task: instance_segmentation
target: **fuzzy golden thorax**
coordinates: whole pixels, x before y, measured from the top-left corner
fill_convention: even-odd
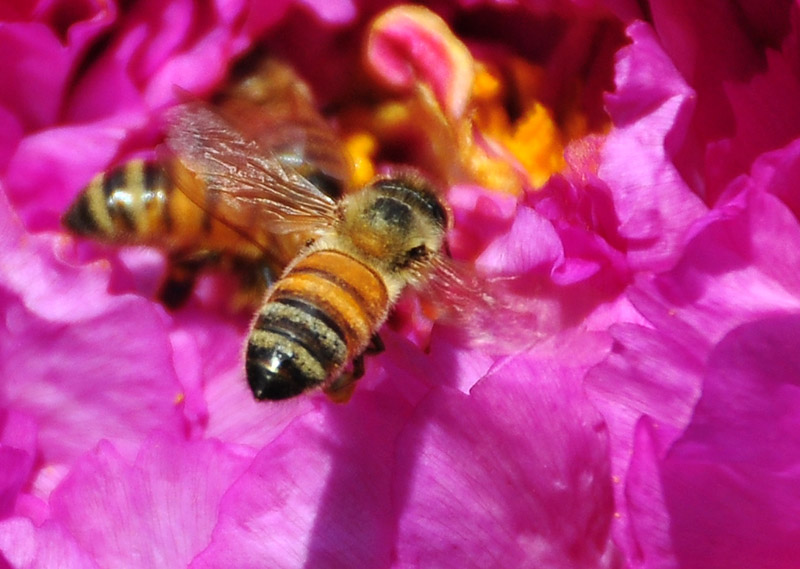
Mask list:
[[[341,221],[336,233],[342,237],[342,243],[349,251],[380,271],[387,277],[398,279],[407,283],[417,277],[431,258],[442,249],[448,224],[447,210],[434,191],[424,180],[416,177],[377,178],[363,190],[343,200]]]

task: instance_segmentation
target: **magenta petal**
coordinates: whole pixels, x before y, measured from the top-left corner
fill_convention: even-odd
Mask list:
[[[795,568],[800,554],[800,444],[796,435],[800,424],[800,359],[796,341],[800,334],[800,315],[767,318],[747,324],[729,333],[711,354],[704,390],[691,425],[664,462],[663,477],[676,554],[683,567],[712,568],[742,567]]]
[[[703,95],[699,101],[699,112],[703,120],[702,129],[718,137],[721,129],[730,128],[730,109],[724,93],[726,84],[760,67],[766,37],[748,37],[757,25],[744,14],[743,4],[733,5],[723,0],[715,0],[699,3],[688,0],[655,0],[651,3],[652,17],[660,42],[677,68]],[[770,11],[774,17],[789,19],[789,4],[773,4]]]
[[[100,569],[94,558],[79,546],[71,535],[58,524],[46,522],[40,527],[35,526],[30,520],[22,518],[11,518],[0,522],[0,568],[27,569]]]
[[[0,518],[6,517],[14,510],[14,506],[18,496],[24,485],[29,481],[36,456],[37,430],[35,422],[30,418],[18,412],[12,411],[0,411]]]
[[[390,491],[396,438],[411,409],[398,398],[357,390],[355,397],[347,406],[323,406],[322,412],[306,415],[296,420],[274,441],[263,449],[248,470],[225,495],[211,545],[191,565],[192,569],[219,567],[255,568],[346,567],[386,567],[390,564],[396,514]]]
[[[467,185],[454,185],[448,193],[447,200],[452,210],[454,221],[454,228],[448,235],[448,245],[455,258],[474,258],[494,240],[507,232],[513,221],[517,208],[517,201],[513,196],[489,191],[477,186]]]
[[[141,567],[184,567],[206,546],[217,519],[217,511],[222,495],[245,468],[250,459],[218,442],[208,441],[191,443],[179,442],[165,436],[156,436],[147,441],[133,464],[126,462],[109,443],[101,443],[93,453],[77,461],[70,474],[51,496],[53,516],[102,567],[126,567],[133,558]]]
[[[552,224],[530,207],[520,206],[508,232],[500,238],[493,241],[483,252],[476,263],[483,270],[493,275],[502,276],[513,276],[524,275],[537,269],[549,273],[557,263],[563,262],[564,253],[562,243]]]
[[[5,323],[0,344],[0,398],[11,409],[22,411],[37,422],[39,431],[40,477],[59,476],[58,466],[67,465],[102,438],[111,439],[128,452],[136,448],[149,431],[156,427],[180,431],[183,427],[181,410],[177,403],[181,388],[175,375],[167,330],[159,309],[141,298],[108,295],[108,270],[97,265],[80,268],[65,265],[53,251],[53,237],[26,235],[9,212],[4,200],[0,199],[0,280],[0,305]],[[43,493],[47,493],[52,482],[36,482]]]
[[[0,91],[0,103],[14,113],[27,130],[34,130],[50,124],[56,120],[73,56],[45,24],[33,23],[8,23],[0,27],[0,76],[2,80]]]
[[[677,266],[668,273],[640,278],[628,292],[633,303],[657,330],[631,325],[611,328],[617,342],[612,356],[590,374],[589,390],[612,431],[612,454],[615,476],[623,483],[615,489],[621,515],[614,535],[630,560],[643,559],[646,566],[659,567],[677,557],[685,567],[737,567],[733,557],[714,566],[705,539],[713,539],[721,548],[738,549],[722,535],[740,535],[743,544],[750,530],[757,532],[756,523],[719,513],[728,510],[723,502],[745,500],[768,506],[783,491],[780,480],[761,484],[750,471],[728,477],[731,463],[757,464],[766,469],[765,476],[793,468],[781,463],[769,464],[780,457],[797,456],[797,450],[783,445],[793,438],[757,432],[763,428],[748,422],[748,413],[756,424],[777,413],[776,403],[752,391],[737,394],[733,377],[715,378],[715,354],[724,353],[736,363],[726,364],[744,374],[738,379],[760,383],[762,374],[769,374],[777,381],[792,381],[796,371],[780,350],[787,349],[772,337],[782,328],[779,319],[758,322],[767,315],[800,313],[800,278],[797,273],[800,232],[796,218],[776,197],[764,192],[757,179],[742,179],[730,189],[730,195],[693,228],[694,234]],[[765,354],[748,360],[745,340],[732,349],[731,329],[758,330],[750,351],[766,350]],[[784,395],[787,421],[797,422],[791,394]],[[689,443],[691,433],[705,441],[701,456],[696,455],[697,447]],[[773,532],[785,537],[795,529],[782,525]],[[765,551],[761,536],[753,541],[753,551]],[[788,550],[767,539],[768,543],[788,559]],[[770,370],[769,361],[789,366],[787,370]],[[757,565],[757,553],[738,567]],[[757,491],[760,487],[776,488],[775,495]],[[674,513],[676,499],[680,504],[680,520]],[[795,331],[786,329],[784,336],[792,339]],[[703,407],[710,404],[714,410],[710,416]],[[717,505],[706,503],[706,491]],[[765,454],[741,455],[757,449]],[[742,506],[743,518],[753,513]],[[697,490],[698,483],[715,487]],[[671,528],[668,536],[662,530],[666,523]]]
[[[180,407],[176,405],[180,388],[175,377],[167,337],[157,316],[140,302],[130,301],[122,303],[97,317],[67,325],[46,321],[31,314],[17,303],[7,303],[5,307],[9,326],[4,347],[0,348],[0,375],[5,379],[0,386],[4,399],[14,408],[24,410],[37,420],[40,430],[41,454],[46,463],[70,463],[76,455],[91,447],[101,438],[109,438],[130,452],[150,430],[156,426],[180,431],[182,424]],[[120,330],[128,330],[125,342],[120,342]]]
[[[396,501],[403,506],[398,529],[398,567],[616,567],[615,548],[609,537],[613,503],[606,452],[607,439],[601,421],[583,397],[580,382],[584,365],[590,365],[605,353],[589,343],[582,355],[575,345],[575,369],[554,361],[519,356],[500,365],[474,388],[469,396],[449,389],[437,390],[422,403],[400,441],[397,462],[403,467],[395,482]]]
[[[146,77],[146,98],[151,108],[156,108],[179,99],[181,90],[197,93],[206,92],[223,80],[232,59],[248,47],[248,38],[240,37],[236,25],[236,20],[245,7],[228,2],[226,8],[229,12],[223,15],[226,19],[216,22],[210,32],[197,38],[190,36],[182,40],[182,45],[154,52],[155,56],[162,58],[169,55],[150,75],[145,69],[138,71]],[[186,13],[171,14],[171,17],[181,21],[187,20],[183,25],[196,26],[206,24],[190,20],[194,6],[190,1],[183,8]],[[167,24],[163,31],[165,36],[172,32]],[[175,2],[163,5],[170,6],[169,12],[176,12],[171,5]],[[203,73],[197,73],[198,69],[203,69]],[[235,20],[230,23],[227,19]]]
[[[419,378],[430,377],[434,378],[432,386],[447,386],[468,393],[477,382],[484,377],[496,359],[478,350],[465,348],[463,344],[458,342],[458,331],[447,327],[435,326],[431,336],[429,355],[423,359],[417,355],[416,361],[421,360],[421,364],[410,376]],[[415,359],[409,356],[405,358],[405,362],[411,362]],[[388,381],[395,381],[391,373]],[[401,361],[396,363],[401,366]]]
[[[733,328],[753,318],[777,312],[800,311],[800,274],[796,269],[800,262],[800,228],[795,217],[778,199],[759,190],[752,189],[743,191],[730,201],[711,212],[687,247],[683,258],[674,270],[654,278],[643,278],[631,291],[631,298],[642,314],[677,342],[687,346],[705,346],[709,348]]]
[[[172,100],[177,93],[174,86],[185,88],[188,86],[178,82],[172,82],[171,89],[167,85],[176,75],[168,69],[189,55],[200,45],[213,44],[215,40],[224,42],[230,38],[229,19],[232,15],[209,9],[202,10],[189,0],[177,0],[166,3],[151,1],[137,3],[126,21],[126,26],[119,35],[116,44],[106,52],[110,64],[116,61],[125,62],[125,69],[137,86],[146,88],[154,93],[159,93],[161,105]],[[205,61],[195,60],[195,79],[208,79],[204,86],[208,89],[219,76],[221,59],[208,53]],[[225,10],[238,11],[239,7],[230,2],[223,4]],[[157,105],[154,97],[150,96],[151,101]],[[197,72],[202,68],[204,73]]]
[[[126,28],[120,36],[119,51],[115,57],[129,61],[131,75],[138,81],[152,78],[165,63],[193,39],[193,27],[214,26],[217,14],[210,10],[201,15],[190,0],[174,0],[168,3],[155,2],[151,0],[137,3],[126,22]]]
[[[746,186],[767,191],[779,197],[793,213],[796,218],[800,219],[800,192],[796,191],[796,182],[800,177],[800,140],[796,140],[783,148],[762,154],[754,163],[749,178],[745,181]],[[733,183],[726,193],[740,191],[741,184]],[[725,196],[721,200],[725,202]]]
[[[588,374],[588,386],[591,397],[603,414],[614,436],[612,444],[612,454],[616,466],[623,467],[631,453],[633,432],[641,416],[649,416],[659,424],[659,439],[662,445],[668,445],[680,435],[689,423],[694,406],[699,395],[703,360],[700,354],[681,346],[657,331],[642,326],[618,324],[610,329],[615,341],[613,350],[607,359]]]
[[[663,445],[658,442],[660,424],[648,417],[643,417],[636,426],[631,453],[628,458],[630,462],[624,479],[624,484],[618,484],[619,500],[619,516],[617,520],[618,531],[625,527],[625,533],[617,531],[615,537],[617,542],[626,552],[630,566],[652,569],[671,567],[679,567],[674,550],[671,531],[671,521],[666,505],[661,468],[661,459],[664,453]]]
[[[797,129],[798,110],[794,102],[797,90],[796,71],[790,75],[781,70],[774,74],[776,60],[785,58],[791,68],[797,49],[791,43],[796,36],[796,6],[791,2],[766,3],[749,0],[733,3],[722,0],[695,2],[691,0],[655,0],[649,4],[652,21],[664,50],[697,94],[697,108],[692,120],[691,144],[683,150],[694,167],[686,176],[705,195],[707,202],[713,203],[729,181],[737,175],[746,172],[757,153],[785,144]],[[785,57],[777,52],[785,48]],[[713,141],[722,141],[718,147]]]
[[[51,6],[53,13],[47,14],[47,2],[39,2],[36,7],[37,17],[45,16],[42,21],[12,22],[4,21],[0,32],[0,104],[14,115],[27,132],[51,125],[57,121],[62,110],[63,97],[75,66],[88,44],[116,18],[116,5],[112,2],[98,2],[90,6]]]
[[[651,547],[660,530],[645,535],[646,545],[638,544],[636,537],[640,529],[632,527],[632,510],[638,506],[647,511],[647,500],[656,500],[660,494],[652,489],[655,482],[649,480],[641,485],[641,491],[650,493],[646,498],[629,496],[633,491],[629,477],[638,475],[629,471],[643,423],[657,425],[648,435],[647,448],[659,457],[682,434],[689,423],[701,389],[703,366],[702,354],[685,347],[661,333],[643,326],[619,324],[610,328],[615,340],[611,354],[605,361],[590,371],[587,377],[587,388],[590,398],[605,418],[611,435],[610,452],[613,477],[619,482],[614,487],[619,517],[615,519],[614,538],[630,559],[635,559],[642,548]]]
[[[746,83],[737,82],[726,85],[726,94],[732,107],[736,128],[734,136],[710,144],[706,156],[707,182],[711,199],[715,199],[734,177],[747,171],[754,160],[764,153],[781,147],[796,139],[800,130],[800,109],[796,103],[800,95],[800,79],[785,58],[776,53],[767,51],[767,69],[762,73],[755,75]]]
[[[634,24],[627,30],[634,43],[620,51],[616,73],[617,91],[607,97],[607,105],[615,128],[608,136],[602,151],[602,161],[598,174],[611,190],[619,223],[619,233],[627,242],[629,264],[636,269],[662,270],[670,267],[680,253],[685,234],[692,222],[705,213],[706,209],[700,200],[687,186],[673,163],[672,153],[676,152],[685,134],[693,107],[693,94],[662,50],[652,30],[644,24]]]
[[[106,126],[115,121],[119,128],[140,126],[145,120],[145,107],[142,95],[130,74],[125,61],[106,57],[93,65],[83,74],[71,94],[64,118],[69,122],[79,124],[102,120]],[[107,85],[114,85],[114,89],[108,89]]]
[[[23,128],[19,118],[16,114],[1,106],[0,107],[0,171],[5,171],[8,163],[23,135]]]
[[[351,22],[357,16],[357,8],[351,0],[298,0],[298,3],[306,6],[313,11],[321,19],[331,24],[343,24]]]

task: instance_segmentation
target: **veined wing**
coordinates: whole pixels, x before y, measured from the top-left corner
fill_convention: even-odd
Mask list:
[[[194,102],[181,105],[171,110],[166,117],[170,124],[165,146],[204,184],[177,184],[199,206],[207,210],[209,214],[248,235],[257,230],[276,234],[323,229],[336,220],[336,202],[293,168],[285,164],[263,146],[242,136],[233,126],[204,104]],[[192,191],[205,185],[203,194]]]
[[[453,328],[466,344],[497,354],[519,352],[540,341],[544,334],[548,317],[553,313],[547,302],[534,296],[522,296],[513,290],[513,282],[481,275],[471,266],[440,255],[434,259],[424,284],[417,289],[421,297],[431,302],[439,310],[436,319]]]
[[[278,158],[286,166],[294,168],[330,196],[337,200],[349,185],[352,175],[352,162],[333,128],[317,110],[311,90],[290,65],[278,59],[256,52],[237,64],[233,71],[230,84],[214,101],[214,108],[244,136],[255,141]]]

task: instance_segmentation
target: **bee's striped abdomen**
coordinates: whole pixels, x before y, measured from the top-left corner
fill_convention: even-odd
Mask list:
[[[154,233],[168,231],[170,224],[169,212],[166,206],[171,185],[167,172],[160,165],[142,160],[133,160],[94,178],[79,196],[64,216],[64,223],[73,233],[111,242],[138,242],[140,236],[148,237]]]
[[[254,323],[247,349],[247,376],[252,389],[257,399],[284,399],[321,385],[337,377],[348,362],[363,352],[375,331],[384,321],[388,312],[389,298],[385,283],[379,274],[358,260],[344,253],[332,250],[313,251],[301,260],[275,285]]]
[[[157,162],[140,160],[133,160],[93,178],[64,216],[62,221],[72,233],[115,244],[156,246],[169,253],[176,252],[183,254],[199,251],[232,252],[244,258],[259,258],[263,256],[264,246],[244,237],[236,230],[216,218],[214,194],[206,190],[205,184],[178,161]]]

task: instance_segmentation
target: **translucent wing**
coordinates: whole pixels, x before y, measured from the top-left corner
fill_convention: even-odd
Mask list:
[[[275,155],[284,165],[294,168],[330,196],[337,198],[348,185],[352,175],[351,160],[330,124],[317,110],[310,88],[296,73],[292,67],[281,61],[257,52],[239,62],[234,70],[230,84],[213,102],[223,117],[248,139],[252,139]]]
[[[431,269],[419,291],[421,297],[434,305],[437,311],[436,320],[454,329],[465,343],[495,353],[508,353],[523,350],[540,341],[545,334],[543,319],[547,319],[550,310],[538,299],[516,293],[507,280],[490,278],[477,273],[474,268],[443,256],[434,259]]]
[[[286,233],[298,231],[312,231],[327,226],[336,219],[336,202],[295,169],[285,164],[268,149],[240,134],[237,129],[206,105],[195,101],[174,108],[167,115],[169,126],[165,147],[203,184],[177,182],[178,187],[212,216],[239,230],[246,235],[253,235],[255,231],[267,231],[271,233]],[[203,192],[196,190],[205,186]]]

